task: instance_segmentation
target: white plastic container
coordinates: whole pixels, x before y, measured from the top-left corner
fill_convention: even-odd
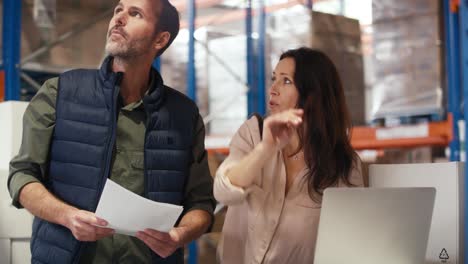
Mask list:
[[[449,162],[445,163],[396,164],[384,165],[371,165],[369,168],[369,183],[370,187],[436,187],[436,197],[427,250],[426,259],[427,264],[443,263],[448,264],[464,264],[464,254],[463,250],[464,240],[464,178],[464,162]]]

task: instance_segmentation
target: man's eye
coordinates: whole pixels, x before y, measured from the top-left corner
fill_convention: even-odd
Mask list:
[[[132,13],[131,11],[131,16],[141,18],[142,16],[139,12],[135,11],[133,11]]]

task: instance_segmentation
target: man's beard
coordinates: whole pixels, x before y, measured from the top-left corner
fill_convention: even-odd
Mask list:
[[[121,43],[109,40],[107,41],[105,48],[106,54],[115,57],[125,58],[129,58],[137,56],[139,52],[138,51],[132,44],[133,43]]]
[[[107,55],[124,59],[130,59],[142,56],[148,54],[151,48],[151,43],[146,39],[141,39],[130,41],[119,42],[113,41],[108,38],[105,48],[105,51]]]

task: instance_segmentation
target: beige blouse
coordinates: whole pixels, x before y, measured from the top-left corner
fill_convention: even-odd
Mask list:
[[[313,263],[316,239],[321,205],[311,200],[308,194],[304,180],[307,171],[306,167],[297,175],[292,186],[285,197],[286,173],[283,159],[280,151],[267,162],[252,186],[246,189],[232,185],[226,176],[226,172],[252,150],[256,144],[261,142],[257,118],[251,118],[242,125],[230,143],[230,154],[217,170],[214,186],[214,195],[218,201],[229,206],[223,229],[223,242],[218,249],[222,264],[259,263],[292,264]],[[350,179],[352,184],[363,187],[363,178],[360,169],[354,169]]]

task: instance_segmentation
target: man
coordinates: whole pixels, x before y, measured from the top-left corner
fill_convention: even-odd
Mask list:
[[[33,99],[24,115],[23,141],[19,154],[11,161],[8,185],[14,206],[27,208],[35,216],[31,243],[32,263],[183,263],[183,245],[195,239],[208,230],[211,223],[215,203],[212,193],[212,179],[209,173],[204,145],[204,126],[195,104],[183,95],[164,85],[161,76],[151,68],[153,59],[162,54],[175,38],[179,29],[179,18],[176,9],[166,0],[121,0],[116,7],[109,25],[106,48],[108,55],[99,70],[74,70],[47,81]],[[95,226],[106,226],[107,222],[94,214],[105,182],[108,177],[131,191],[155,201],[183,205],[184,211],[176,226],[168,234],[154,230],[142,230],[134,237],[114,234],[114,230]]]

